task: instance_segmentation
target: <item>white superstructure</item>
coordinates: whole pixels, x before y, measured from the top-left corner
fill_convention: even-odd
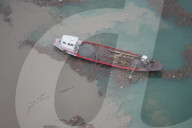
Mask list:
[[[78,51],[79,47],[82,43],[81,39],[80,41],[78,37],[68,35],[64,35],[60,38],[56,38],[54,42],[54,45],[60,49],[65,51],[66,52],[75,56],[75,55]]]
[[[78,40],[78,37],[66,35],[63,35],[61,39],[61,40],[60,44],[65,48],[67,49],[65,50],[73,51],[74,50]]]

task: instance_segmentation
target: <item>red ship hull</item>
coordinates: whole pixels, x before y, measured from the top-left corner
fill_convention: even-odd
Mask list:
[[[91,42],[84,41],[83,40],[82,45],[77,53],[74,53],[63,48],[62,47],[60,44],[55,41],[54,40],[54,45],[60,49],[79,58],[83,59],[97,63],[106,65],[114,67],[128,70],[141,71],[161,71],[163,66],[161,63],[154,61],[152,61],[149,65],[149,67],[144,66],[146,65],[141,65],[135,68],[134,67],[137,63],[141,56],[140,54],[134,54],[134,53],[119,49],[111,47],[104,45]],[[87,52],[86,46],[91,46],[91,53],[90,53],[87,55],[85,55],[86,50]],[[82,55],[81,51],[84,52]]]

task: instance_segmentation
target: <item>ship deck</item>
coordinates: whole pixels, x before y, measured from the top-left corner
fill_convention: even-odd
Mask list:
[[[139,55],[137,54],[133,54],[133,53],[121,50],[106,46],[92,43],[88,42],[84,42],[81,46],[78,52],[79,57],[83,57],[84,59],[88,59],[96,62],[103,63],[108,65],[122,68],[126,69],[130,69],[131,70],[138,61],[139,59]],[[143,66],[139,66],[136,70],[145,70],[147,69]]]

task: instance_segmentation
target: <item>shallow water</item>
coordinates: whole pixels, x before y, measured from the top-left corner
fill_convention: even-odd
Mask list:
[[[181,80],[166,80],[162,78],[158,78],[154,79],[149,78],[146,89],[142,111],[141,115],[144,122],[153,126],[164,126],[178,124],[191,118],[192,114],[190,107],[192,102],[191,93],[192,88],[191,84],[192,82],[191,77]],[[184,63],[187,61],[183,58],[182,53],[187,45],[192,43],[191,31],[191,26],[181,27],[176,26],[178,25],[172,24],[168,21],[165,21],[170,25],[168,30],[162,29],[158,31],[157,39],[154,52],[153,57],[158,60],[164,64],[164,70],[168,70],[177,69],[181,68]],[[160,26],[161,28],[161,23]]]
[[[152,57],[157,60],[163,63],[165,70],[175,69],[179,68],[186,62],[182,56],[182,51],[184,50],[185,46],[191,43],[191,27],[185,27],[181,28],[168,20],[161,20],[159,28],[156,38],[155,28],[159,24],[153,25],[153,23],[148,26],[138,23],[138,27],[128,22],[116,24],[110,29],[104,32],[112,32],[117,31],[119,35],[118,42],[116,47],[119,48],[131,51],[136,53],[145,54]],[[189,77],[189,79],[175,81],[173,80],[165,80],[161,78],[149,78],[147,83],[145,95],[143,104],[141,110],[141,118],[147,125],[152,126],[167,126],[171,125],[178,124],[188,119],[192,116],[190,112],[191,101],[190,94],[191,87],[190,86],[191,81]],[[135,91],[132,90],[133,86],[131,86],[128,88],[134,92],[143,89],[143,92],[139,95],[138,93],[134,94],[126,89],[115,92],[117,94],[112,94],[112,97],[106,97],[112,99],[119,100],[119,104],[121,104],[121,108],[129,115],[133,116],[132,126],[137,125],[136,120],[139,120],[139,117],[133,117],[138,114],[132,107],[138,106],[140,104],[134,103],[133,105],[132,101],[136,100],[136,98],[132,98],[130,102],[123,98],[127,97],[142,97],[144,91],[144,87],[139,87],[136,83]],[[145,8],[147,7],[146,3],[142,2],[134,1],[133,4],[141,8]],[[112,93],[114,89],[108,86],[108,94]],[[142,17],[140,22],[144,22],[142,18],[150,18],[148,17]],[[111,82],[110,86],[115,86],[115,83]],[[155,13],[155,17],[159,18],[158,17]],[[139,124],[143,127],[146,126]],[[143,84],[142,82],[137,84]]]
[[[191,1],[189,0],[181,1],[183,0],[176,0],[179,4],[180,5],[184,8],[185,8],[185,10],[191,13],[192,13],[192,9],[190,5],[191,3]]]
[[[122,88],[114,82],[114,77],[105,76],[100,72],[95,71],[92,75],[96,75],[98,79],[92,82],[88,81],[89,74],[85,76],[81,76],[76,72],[71,69],[70,65],[66,64],[62,67],[63,64],[52,58],[47,62],[47,55],[37,53],[33,56],[31,54],[31,61],[26,61],[31,65],[25,70],[20,70],[25,77],[23,84],[18,84],[19,90],[14,89],[21,99],[16,98],[16,112],[20,127],[41,127],[51,124],[62,127],[69,127],[58,121],[56,117],[67,120],[77,115],[82,116],[86,121],[94,124],[98,128],[121,128],[141,128],[164,127],[169,126],[173,128],[190,128],[192,123],[191,118],[192,114],[191,107],[192,100],[191,96],[192,85],[191,77],[183,80],[166,80],[162,78],[149,78],[148,81],[137,82],[127,87]],[[36,28],[31,28],[30,25],[24,28],[24,32],[19,33],[18,24],[12,28],[5,27],[14,33],[8,46],[3,44],[3,48],[17,47],[17,45],[11,45],[17,36],[17,43],[24,38],[29,38],[37,42],[38,45],[44,46],[53,47],[51,44],[54,36],[65,34],[76,35],[85,40],[103,44],[141,54],[145,54],[164,64],[164,70],[178,69],[186,62],[182,56],[182,52],[187,44],[192,44],[191,26],[179,27],[170,20],[161,20],[159,25],[160,16],[153,11],[145,1],[137,0],[132,1],[118,0],[86,0],[81,4],[70,4],[60,8],[49,8],[39,8],[28,4],[24,7],[35,7],[27,10],[37,14],[36,7],[40,11],[46,11],[42,15],[50,13],[53,17],[51,26],[43,24],[47,22],[46,20],[35,24]],[[5,54],[3,59],[7,61],[12,69],[17,69],[13,65],[17,63],[10,60],[13,58],[18,58],[17,54],[12,53],[8,62]],[[178,0],[181,5],[187,10],[191,12],[190,0],[183,1]],[[28,51],[17,49],[15,51],[23,54],[17,60],[25,61],[26,54]],[[6,109],[6,113],[13,112],[13,117],[10,113],[9,117],[15,118],[15,107],[9,109],[11,110]],[[37,101],[28,114],[26,111],[32,101]],[[0,119],[2,126],[7,126],[6,117],[1,115],[2,121]],[[43,94],[48,97],[40,103],[39,98]],[[55,73],[60,68],[58,75],[58,79],[50,75]],[[56,79],[57,84],[54,88],[51,79]],[[54,68],[50,69],[51,73],[44,69],[48,69],[51,64]],[[28,78],[33,72],[37,72],[37,75]],[[102,98],[98,93],[98,90],[103,92]],[[18,62],[22,68],[24,62]],[[14,18],[19,18],[12,14],[14,24]],[[32,61],[32,57],[35,57],[37,61]],[[58,67],[54,67],[54,63],[58,63]],[[113,33],[113,38],[111,38],[109,33]],[[11,77],[16,79],[13,72]],[[39,79],[35,77],[43,78],[43,82]],[[91,67],[92,64],[87,64],[87,67]],[[35,67],[37,64],[44,67]],[[43,75],[41,70],[47,73]],[[36,58],[41,57],[40,61]],[[22,78],[18,80],[21,83]],[[15,98],[13,95],[11,101]],[[57,115],[53,114],[55,110]],[[6,65],[4,62],[2,67]],[[89,68],[84,69],[89,71]],[[18,76],[20,71],[17,71]],[[34,81],[28,82],[34,79]]]

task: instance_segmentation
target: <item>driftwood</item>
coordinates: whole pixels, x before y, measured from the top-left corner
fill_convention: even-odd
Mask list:
[[[71,87],[61,91],[61,93],[63,93],[74,88],[74,86]]]
[[[122,54],[123,55],[135,57],[139,57],[139,56],[129,53],[125,52],[121,51],[123,52],[115,51],[117,50],[108,49],[109,51],[117,54]]]
[[[61,121],[62,121],[68,125],[73,126],[79,126],[79,128],[94,128],[96,127],[92,124],[87,124],[84,119],[80,116],[74,116],[73,118],[68,121],[64,119],[61,119]]]

